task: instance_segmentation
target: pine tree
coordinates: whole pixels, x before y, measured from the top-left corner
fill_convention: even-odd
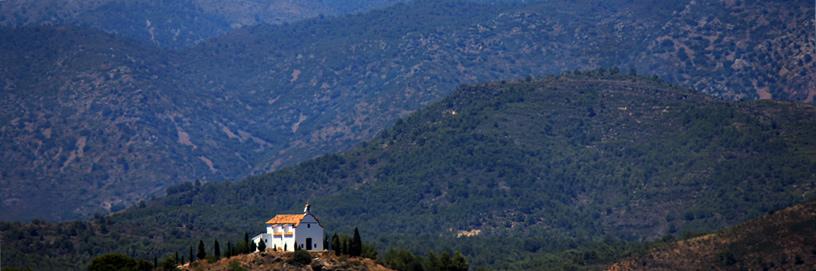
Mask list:
[[[451,264],[451,256],[449,252],[447,251],[445,251],[441,253],[439,257],[439,264],[441,269],[444,270],[450,270]]]
[[[457,251],[454,255],[452,261],[452,265],[450,269],[454,271],[466,271],[469,269],[469,265],[466,260],[461,253]]]
[[[258,250],[261,252],[265,252],[266,250],[266,245],[263,239],[261,239],[258,244]]]
[[[348,254],[351,256],[360,256],[362,251],[362,243],[360,235],[358,230],[355,226],[354,232],[349,248]]]
[[[331,249],[334,250],[336,256],[337,254],[337,256],[341,255],[342,251],[342,249],[339,236],[336,233],[332,235],[331,242]]]
[[[221,254],[220,247],[218,240],[216,240],[218,239],[214,240],[214,256],[216,259],[220,259],[221,258]]]
[[[466,260],[461,253],[457,251],[453,257],[452,262],[452,268],[450,269],[457,271],[466,271],[469,269],[469,265]]]
[[[443,270],[443,267],[440,260],[435,253],[431,252],[429,252],[427,256],[427,260],[426,263],[427,269],[432,270]]]
[[[202,240],[200,240],[199,242],[197,254],[196,256],[198,260],[207,258],[206,257],[206,251],[205,246]]]

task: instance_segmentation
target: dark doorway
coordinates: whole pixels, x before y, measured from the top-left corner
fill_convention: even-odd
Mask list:
[[[312,248],[312,238],[306,238],[306,250],[311,250]]]

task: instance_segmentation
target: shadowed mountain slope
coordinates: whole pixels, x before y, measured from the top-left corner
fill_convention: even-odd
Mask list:
[[[812,270],[816,263],[816,202],[810,202],[786,208],[722,231],[672,243],[652,250],[647,253],[621,261],[611,266],[608,270]]]

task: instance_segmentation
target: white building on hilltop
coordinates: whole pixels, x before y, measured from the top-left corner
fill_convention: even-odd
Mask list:
[[[278,214],[266,222],[266,232],[253,237],[252,240],[257,246],[263,239],[267,250],[280,251],[295,251],[295,245],[302,250],[321,251],[327,249],[323,247],[324,237],[324,230],[315,216],[310,213],[310,205],[306,203],[303,214]]]

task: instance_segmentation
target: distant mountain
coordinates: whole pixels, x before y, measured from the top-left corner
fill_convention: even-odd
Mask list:
[[[809,202],[784,209],[726,230],[672,243],[652,250],[647,253],[624,260],[611,266],[608,270],[780,270],[811,270],[816,264],[816,206],[816,202]]]
[[[296,0],[150,0],[9,0],[0,2],[0,25],[11,27],[49,25],[81,25],[119,34],[124,37],[146,41],[165,48],[179,48],[188,47],[204,40],[218,36],[236,28],[260,24],[282,24],[322,16],[335,16],[366,11],[371,9],[387,7],[403,0]]]
[[[474,265],[516,270],[550,265],[554,268],[597,264],[604,257],[619,257],[618,246],[675,235],[716,230],[816,196],[816,109],[811,105],[769,101],[729,102],[643,78],[618,74],[613,71],[595,71],[590,73],[461,87],[450,96],[407,116],[372,140],[341,154],[325,156],[268,174],[234,182],[180,185],[167,190],[169,195],[106,218],[100,216],[88,222],[0,224],[5,245],[3,264],[47,268],[85,261],[97,254],[115,251],[150,257],[184,249],[197,239],[241,239],[242,232],[257,233],[272,213],[299,208],[307,199],[328,231],[346,231],[359,226],[365,239],[382,247],[404,247],[420,251],[454,249],[462,251]],[[559,256],[564,250],[598,247],[601,252],[585,257]]]
[[[269,172],[321,155],[345,150],[371,138],[394,121],[449,94],[457,85],[557,73],[568,70],[618,66],[624,73],[654,73],[670,82],[729,99],[767,98],[811,102],[814,94],[813,4],[808,1],[620,1],[589,2],[555,1],[524,3],[513,1],[480,4],[466,1],[417,1],[367,13],[333,18],[316,18],[286,25],[246,27],[178,52],[156,48],[151,42],[128,41],[87,28],[43,27],[3,29],[3,64],[0,75],[3,99],[2,150],[0,220],[70,219],[123,208],[164,190],[170,185],[198,179],[222,180]],[[185,2],[128,1],[126,5],[181,5]]]
[[[0,130],[2,157],[0,164],[2,195],[2,219],[29,219],[34,218],[71,219],[82,213],[95,213],[104,208],[121,209],[151,193],[163,191],[165,186],[201,170],[196,164],[195,157],[185,152],[186,147],[175,139],[162,136],[173,133],[174,117],[178,92],[166,90],[177,89],[168,75],[174,69],[168,55],[154,48],[126,42],[104,33],[72,29],[33,28],[20,30],[3,29],[0,33],[0,52],[2,87],[0,105],[3,124]]]

